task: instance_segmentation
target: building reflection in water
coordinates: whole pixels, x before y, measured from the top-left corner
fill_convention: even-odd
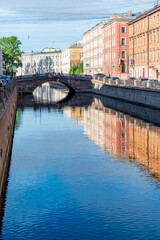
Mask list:
[[[84,107],[73,107],[75,108],[71,107],[65,107],[63,108],[63,112],[67,117],[71,118],[71,119],[76,121],[78,125],[84,125]]]
[[[124,160],[130,162],[135,162],[146,171],[150,173],[156,179],[160,180],[160,148],[157,147],[160,145],[160,127],[147,123],[142,120],[134,118],[124,114],[108,108],[105,108],[99,100],[95,99],[91,106],[87,108],[81,108],[77,107],[73,108],[69,107],[63,112],[79,123],[84,124],[84,132],[87,137],[103,151],[110,154],[112,160]]]
[[[67,105],[63,107],[63,113],[67,116],[74,120],[80,125],[84,125],[84,134],[105,153],[109,153],[112,160],[124,160],[130,162],[134,161],[140,165],[144,170],[148,172],[157,179],[160,180],[160,148],[157,147],[160,145],[160,127],[156,126],[152,124],[139,119],[134,118],[130,116],[106,107],[104,107],[100,100],[95,98],[90,107],[81,107],[77,106],[73,107]],[[44,85],[36,89],[34,93],[34,98],[44,103],[49,103],[58,101],[66,97],[67,93],[66,91],[59,90],[52,88],[51,89],[48,85]]]
[[[34,99],[39,102],[42,103],[54,103],[62,100],[65,99],[68,94],[69,90],[64,85],[56,83],[51,85],[50,87],[50,83],[45,83],[35,89],[33,93]]]

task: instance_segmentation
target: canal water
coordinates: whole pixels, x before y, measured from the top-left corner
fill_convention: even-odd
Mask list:
[[[11,162],[5,199],[1,211],[1,239],[70,239],[101,239],[160,239],[160,154],[160,127],[107,107],[103,103],[103,99],[87,95],[77,95],[66,102],[60,98],[64,99],[67,94],[66,90],[56,90],[47,86],[42,86],[34,92],[34,97],[26,96],[19,98],[11,158]]]

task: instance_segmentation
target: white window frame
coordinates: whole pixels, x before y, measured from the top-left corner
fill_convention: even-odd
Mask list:
[[[126,38],[125,37],[121,37],[121,45],[124,46],[126,45]],[[125,44],[122,44],[122,39],[125,39]]]
[[[125,59],[126,57],[126,52],[127,51],[123,50],[121,52],[121,58],[123,59]],[[125,52],[125,57],[123,58],[122,57],[122,52]]]
[[[126,26],[121,26],[121,33],[126,33],[126,29]],[[124,28],[125,30],[124,32],[122,32],[122,28]]]

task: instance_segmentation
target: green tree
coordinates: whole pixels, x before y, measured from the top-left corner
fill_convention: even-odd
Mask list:
[[[20,49],[21,43],[16,36],[13,36],[9,37],[4,37],[0,39],[0,46],[2,50],[3,66],[3,74],[12,76],[17,74],[13,71],[14,70],[10,68],[11,65],[17,69],[17,68],[22,66],[21,55],[21,51]]]
[[[75,74],[79,75],[79,74],[83,73],[83,62],[78,62],[77,64],[72,66],[70,70],[69,74]]]

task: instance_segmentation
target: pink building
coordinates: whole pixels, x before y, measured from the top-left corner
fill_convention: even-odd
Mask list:
[[[113,77],[118,77],[122,79],[126,79],[128,78],[129,68],[129,28],[127,24],[129,21],[134,19],[135,18],[130,11],[127,16],[118,17],[114,19],[110,19],[109,21],[104,24],[103,29],[104,27],[103,42],[103,70],[104,74],[109,75]]]

